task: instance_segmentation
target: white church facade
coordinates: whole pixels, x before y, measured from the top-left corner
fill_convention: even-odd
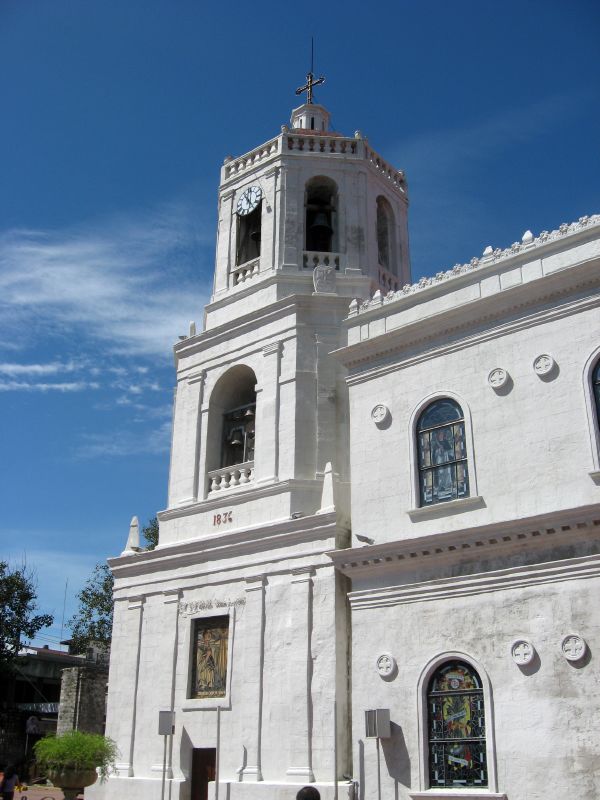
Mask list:
[[[293,799],[301,785],[313,784],[324,800],[413,800],[424,798],[544,800],[569,796],[590,800],[600,795],[600,757],[596,724],[600,711],[600,458],[600,216],[588,217],[501,250],[486,249],[481,258],[411,285],[408,239],[408,191],[404,175],[379,156],[359,132],[349,137],[330,131],[328,110],[311,102],[296,109],[279,135],[241,157],[225,159],[221,175],[214,289],[200,333],[194,329],[175,346],[177,377],[167,509],[159,514],[160,540],[154,552],[138,551],[134,535],[122,556],[109,560],[115,579],[115,605],[106,730],[120,748],[119,763],[110,779],[85,791],[88,798],[199,800]],[[173,712],[172,736],[158,735],[159,710]]]

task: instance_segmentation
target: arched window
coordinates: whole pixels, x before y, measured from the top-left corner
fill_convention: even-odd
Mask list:
[[[255,209],[250,213],[244,216],[237,215],[237,240],[236,265],[241,265],[260,256],[261,238],[262,200]]]
[[[592,372],[591,378],[592,388],[595,403],[596,417],[596,422],[600,431],[600,360],[599,358]]]
[[[249,482],[252,478],[255,446],[256,388],[257,379],[254,371],[245,365],[237,365],[228,370],[217,382],[211,394],[207,440],[207,466],[209,482],[214,490]],[[235,466],[237,470],[226,469]]]
[[[376,201],[377,207],[377,235],[378,261],[379,265],[396,275],[396,268],[394,248],[394,218],[392,209],[389,203],[383,196],[379,196]]]
[[[307,251],[326,252],[335,252],[337,239],[336,235],[337,189],[333,180],[323,176],[317,176],[309,181],[306,186],[305,199],[305,242]]]
[[[461,407],[453,399],[443,398],[433,402],[424,409],[417,421],[417,444],[420,502],[422,507],[469,496],[469,486],[464,417]]]
[[[429,787],[488,787],[484,698],[481,680],[474,668],[462,661],[452,660],[444,663],[435,671],[429,683],[427,694],[427,717],[429,772]]]

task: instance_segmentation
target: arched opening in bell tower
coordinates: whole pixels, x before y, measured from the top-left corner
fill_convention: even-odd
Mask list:
[[[208,436],[207,466],[209,470],[213,470],[253,462],[255,445],[256,387],[257,380],[254,371],[245,365],[236,365],[229,370],[217,381],[210,398]]]
[[[385,197],[379,195],[376,200],[377,212],[376,225],[378,256],[378,264],[397,277],[397,269],[395,249],[395,222],[392,207]]]
[[[236,265],[239,266],[260,257],[261,239],[262,203],[261,201],[256,208],[250,213],[244,216],[237,216],[237,234]]]
[[[305,247],[306,251],[325,252],[335,252],[337,248],[337,187],[334,181],[324,176],[317,176],[308,181],[305,192]]]

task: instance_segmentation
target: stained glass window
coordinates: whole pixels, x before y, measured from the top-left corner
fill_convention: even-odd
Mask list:
[[[430,681],[427,698],[428,712],[429,777],[430,787],[484,787],[488,785],[486,753],[484,701],[480,677],[472,667],[462,661],[451,661],[443,664],[435,673]]]
[[[469,496],[469,486],[464,418],[462,410],[456,402],[447,398],[432,402],[420,415],[417,425],[417,443],[420,497],[421,506],[425,506]]]

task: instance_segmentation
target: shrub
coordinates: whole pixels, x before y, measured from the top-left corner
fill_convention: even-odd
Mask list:
[[[73,731],[57,736],[48,736],[38,741],[34,746],[36,761],[41,767],[50,769],[61,770],[65,768],[78,769],[90,769],[99,768],[101,780],[105,779],[117,756],[117,747],[113,740],[98,734],[85,733],[80,731]]]

